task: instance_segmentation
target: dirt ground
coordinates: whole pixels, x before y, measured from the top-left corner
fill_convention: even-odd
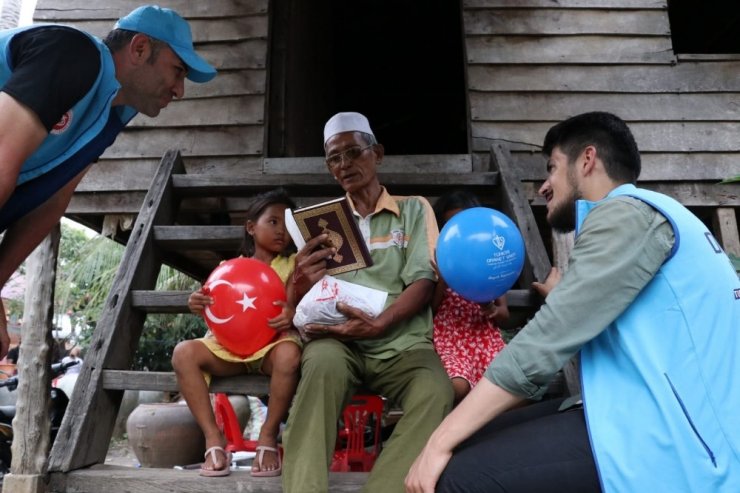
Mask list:
[[[129,467],[139,467],[139,463],[134,453],[129,446],[127,439],[112,439],[106,456],[105,463],[109,465],[113,465]]]

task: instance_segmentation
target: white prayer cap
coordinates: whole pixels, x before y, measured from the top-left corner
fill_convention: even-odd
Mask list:
[[[324,145],[332,137],[338,133],[349,132],[361,132],[375,136],[370,127],[368,119],[362,114],[355,112],[343,112],[336,114],[327,121],[324,130]]]

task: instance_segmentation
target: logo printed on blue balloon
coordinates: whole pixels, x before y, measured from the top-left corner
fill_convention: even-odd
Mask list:
[[[448,221],[440,233],[436,251],[436,259],[440,274],[449,287],[468,300],[480,303],[489,302],[503,295],[514,285],[523,268],[525,255],[523,238],[515,224],[504,214],[494,209],[482,207],[476,207],[459,212]]]

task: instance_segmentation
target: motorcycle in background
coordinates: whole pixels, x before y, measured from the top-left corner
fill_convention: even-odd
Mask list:
[[[50,434],[50,446],[54,442],[69,401],[68,397],[64,391],[56,386],[56,379],[65,374],[70,367],[78,365],[80,361],[72,361],[65,363],[56,363],[51,366],[52,387],[50,397],[50,419],[51,423]],[[13,436],[12,422],[16,412],[16,405],[5,405],[0,407],[0,477],[9,472],[12,458],[11,451]],[[16,390],[18,383],[18,374],[0,381],[0,388],[5,387],[10,391]]]

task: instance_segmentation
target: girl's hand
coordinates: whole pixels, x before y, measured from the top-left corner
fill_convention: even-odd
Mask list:
[[[288,303],[281,300],[276,300],[273,305],[282,306],[282,312],[277,316],[267,321],[269,326],[279,332],[291,329],[294,326],[292,321],[295,314],[295,309]]]
[[[188,301],[188,307],[193,314],[201,315],[207,306],[211,305],[215,302],[212,297],[208,295],[208,291],[202,288],[190,294]]]
[[[498,324],[508,321],[510,315],[507,303],[505,297],[502,296],[486,305],[482,305],[481,308],[483,315],[490,320],[492,320]]]

